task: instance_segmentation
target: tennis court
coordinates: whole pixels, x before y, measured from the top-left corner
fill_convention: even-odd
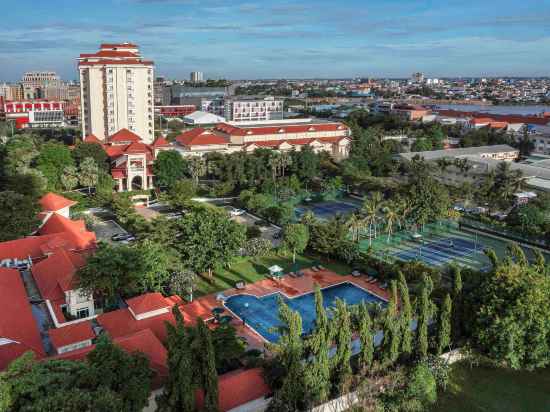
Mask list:
[[[419,243],[418,247],[394,253],[393,256],[399,260],[406,261],[419,260],[431,266],[442,266],[474,255],[483,253],[483,246],[478,245],[475,240],[470,240],[453,236],[442,237]]]
[[[300,219],[302,215],[309,211],[313,212],[318,219],[328,220],[339,214],[344,215],[352,213],[361,207],[360,203],[351,199],[346,199],[344,200],[325,201],[323,202],[314,203],[307,205],[300,205],[295,208],[295,212],[297,219]]]

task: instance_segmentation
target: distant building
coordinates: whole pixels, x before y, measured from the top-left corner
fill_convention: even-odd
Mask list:
[[[49,128],[64,127],[66,124],[64,110],[67,102],[59,100],[21,100],[19,101],[3,101],[3,111],[5,118],[15,120],[17,129],[28,128]]]
[[[183,119],[184,123],[191,125],[201,125],[214,124],[221,123],[226,121],[226,119],[220,116],[210,113],[199,111],[194,112],[187,115]]]
[[[283,120],[283,111],[284,101],[281,99],[276,99],[273,97],[267,97],[262,99],[248,98],[236,98],[226,99],[224,103],[224,113],[223,115],[227,120],[237,122],[255,122],[269,120]]]
[[[190,81],[194,83],[200,83],[204,81],[203,74],[202,72],[194,71],[190,73]]]
[[[418,83],[416,84],[424,83],[425,77],[423,73],[419,72],[415,73],[412,74],[411,79],[412,83]]]
[[[78,60],[80,76],[82,103],[82,132],[84,136],[92,134],[102,141],[122,129],[126,129],[141,136],[146,143],[151,143],[154,138],[154,92],[153,88],[154,70],[154,63],[141,57],[138,46],[128,43],[120,44],[102,44],[98,52],[90,54],[81,54]]]
[[[154,84],[154,102],[155,106],[167,106],[171,104],[171,90],[164,77],[156,77]]]
[[[46,95],[46,89],[50,88],[50,94],[52,94],[51,89],[57,89],[62,83],[58,75],[54,72],[27,72],[23,75],[21,83],[24,93],[24,98],[27,99],[52,98]],[[58,96],[53,98],[59,98]]]
[[[193,104],[198,108],[202,106],[203,100],[212,100],[225,97],[228,93],[226,87],[194,87],[175,84],[170,87],[171,100],[171,104],[176,105]]]
[[[175,105],[159,106],[155,106],[155,114],[162,116],[166,118],[180,118],[190,114],[196,111],[196,106],[191,104],[189,105]]]

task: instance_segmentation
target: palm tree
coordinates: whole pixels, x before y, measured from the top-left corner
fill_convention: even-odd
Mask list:
[[[523,182],[523,174],[521,170],[512,170],[509,162],[502,161],[498,165],[495,172],[493,191],[498,194],[497,196],[505,202],[509,201],[515,193],[521,189]]]
[[[347,226],[350,230],[352,235],[352,239],[355,243],[359,242],[360,237],[360,233],[363,228],[365,223],[365,219],[361,218],[359,215],[354,213],[354,214],[350,215],[346,223]]]
[[[396,210],[393,206],[394,205],[386,205],[384,209],[383,208],[386,223],[387,237],[387,244],[388,242],[389,244],[391,236],[394,222],[399,222],[399,216]]]
[[[374,236],[376,239],[376,222],[378,218],[378,213],[382,204],[382,195],[378,192],[374,192],[370,199],[366,199],[362,207],[362,212],[365,216],[366,222],[368,222],[369,230],[369,247],[372,243],[373,231],[374,226]]]
[[[189,172],[196,186],[198,185],[198,181],[200,176],[204,176],[206,172],[206,163],[202,158],[197,156],[193,156],[187,160]]]

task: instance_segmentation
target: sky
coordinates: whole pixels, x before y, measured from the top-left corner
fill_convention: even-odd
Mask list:
[[[418,70],[430,77],[483,76],[550,76],[550,0],[339,0],[294,1],[248,0],[39,0],[16,1],[0,0],[3,17],[0,32],[0,80],[17,81],[25,70],[54,70],[67,80],[77,78],[76,59],[80,53],[95,52],[101,42],[132,42],[139,45],[143,56],[156,62],[156,74],[185,80],[191,71],[203,71],[207,78],[245,79],[276,78],[407,77]]]

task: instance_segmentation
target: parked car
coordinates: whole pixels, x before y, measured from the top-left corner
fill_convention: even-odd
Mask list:
[[[245,210],[241,209],[233,208],[230,211],[230,215],[233,216],[240,216],[244,214],[245,214]]]
[[[135,240],[135,236],[129,233],[120,233],[113,235],[111,238],[111,240],[116,241],[124,241],[128,242],[133,241]]]
[[[170,212],[172,213],[168,213],[164,216],[168,219],[175,219],[179,218],[183,216],[183,213],[181,212]]]

